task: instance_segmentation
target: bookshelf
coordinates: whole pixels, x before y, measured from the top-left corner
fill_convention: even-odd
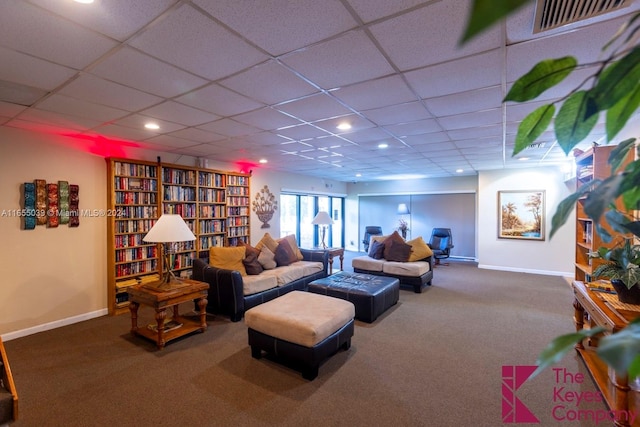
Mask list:
[[[107,158],[108,180],[108,209],[114,214],[108,216],[107,226],[108,232],[108,290],[109,312],[113,314],[120,314],[128,309],[128,300],[127,287],[145,281],[153,281],[159,278],[159,255],[157,245],[144,243],[142,239],[158,218],[159,187],[158,182],[158,166],[152,163],[134,162]]]
[[[592,281],[592,273],[603,260],[589,258],[589,253],[595,251],[601,247],[610,247],[615,243],[615,239],[609,243],[605,243],[598,234],[592,220],[585,213],[584,204],[587,199],[583,197],[576,202],[576,227],[575,250],[575,280],[587,283]],[[608,159],[611,152],[616,146],[595,146],[576,157],[576,184],[578,189],[596,179],[604,179],[610,175],[611,171]],[[622,210],[622,204],[618,200],[618,208]],[[607,230],[614,235],[616,234],[605,225]],[[632,161],[630,155],[625,163]]]
[[[249,242],[250,230],[250,175],[162,163],[157,163],[127,159],[107,158],[107,202],[108,212],[116,213],[107,217],[108,249],[108,308],[111,315],[121,314],[129,310],[127,287],[158,280],[163,267],[158,245],[141,241],[162,213],[173,213],[180,214],[196,236],[196,241],[176,243],[176,252],[170,259],[175,274],[184,277],[190,277],[193,260],[200,251],[205,251],[212,246],[234,246],[240,238]]]

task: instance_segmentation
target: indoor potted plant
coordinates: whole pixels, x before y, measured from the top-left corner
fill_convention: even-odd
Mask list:
[[[399,223],[398,231],[400,231],[402,238],[406,240],[407,233],[409,230],[407,221],[403,219],[401,219],[400,218]]]
[[[602,277],[610,279],[612,285],[616,291],[620,302],[632,304],[640,304],[640,245],[632,243],[632,238],[625,238],[622,242],[611,248],[601,247],[590,256],[593,258],[602,258],[605,262],[596,268],[593,273],[594,277],[598,278]]]

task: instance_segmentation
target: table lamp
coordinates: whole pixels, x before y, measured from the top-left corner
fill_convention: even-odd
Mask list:
[[[170,263],[171,244],[175,242],[193,241],[196,238],[181,216],[177,214],[163,214],[143,238],[143,242],[162,243],[162,248],[164,259],[164,266],[167,272],[163,272],[161,280],[143,285],[147,288],[150,288],[162,291],[166,291],[182,287],[187,285],[182,280],[176,277],[172,271]]]
[[[325,211],[319,211],[316,215],[312,221],[312,224],[322,226],[322,246],[325,250],[327,247],[325,243],[325,236],[328,225],[333,224],[333,221],[329,214]]]

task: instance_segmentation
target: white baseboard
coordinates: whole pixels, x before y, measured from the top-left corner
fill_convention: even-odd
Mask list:
[[[3,341],[10,341],[10,340],[49,330],[69,325],[83,321],[103,316],[108,315],[108,309],[103,309],[63,319],[32,327],[25,329],[4,334],[1,337]]]
[[[506,271],[524,273],[555,276],[571,277],[575,273],[571,272],[552,271],[546,270],[526,269],[500,266],[496,266],[483,264],[479,264],[478,268],[494,270]]]

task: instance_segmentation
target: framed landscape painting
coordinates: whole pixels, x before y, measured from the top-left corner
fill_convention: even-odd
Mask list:
[[[529,191],[498,191],[498,238],[511,239],[545,240],[545,232],[544,228],[545,220],[545,194],[544,190],[538,191],[533,190]]]

